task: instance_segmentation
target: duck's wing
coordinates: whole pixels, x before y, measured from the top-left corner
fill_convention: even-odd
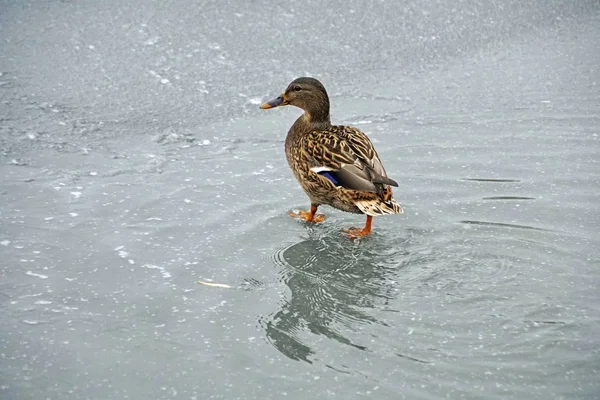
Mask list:
[[[311,160],[310,167],[312,171],[330,180],[337,186],[352,190],[382,193],[386,185],[399,186],[396,182],[389,178],[373,145],[367,136],[358,129],[346,126],[333,126],[327,129],[311,131],[302,138],[302,151],[306,152],[305,156]]]

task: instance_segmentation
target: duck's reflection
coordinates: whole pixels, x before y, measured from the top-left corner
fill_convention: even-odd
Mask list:
[[[273,260],[280,271],[281,277],[291,291],[280,310],[263,321],[268,339],[276,348],[291,359],[311,362],[310,357],[315,352],[299,338],[312,334],[325,336],[338,342],[362,350],[366,347],[347,338],[341,332],[354,330],[358,325],[368,323],[380,323],[368,312],[377,306],[381,307],[390,298],[392,285],[386,277],[390,271],[389,266],[385,263],[386,255],[377,250],[372,243],[361,243],[357,246],[352,241],[340,240],[337,236],[323,239],[309,239],[283,248],[273,255]]]

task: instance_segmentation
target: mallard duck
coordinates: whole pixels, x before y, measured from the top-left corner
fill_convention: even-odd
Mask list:
[[[268,109],[281,106],[292,105],[300,108],[305,112],[295,122],[289,130],[285,143],[285,151],[288,163],[298,181],[308,196],[311,203],[310,210],[289,213],[292,217],[315,223],[324,221],[325,216],[316,212],[320,205],[328,205],[347,212],[367,215],[364,228],[351,228],[342,230],[350,237],[360,237],[370,234],[373,216],[404,213],[401,207],[393,198],[391,186],[398,186],[397,182],[389,178],[373,145],[365,133],[354,127],[331,124],[329,97],[323,85],[316,78],[302,77],[292,81],[280,96],[261,105],[260,109]]]

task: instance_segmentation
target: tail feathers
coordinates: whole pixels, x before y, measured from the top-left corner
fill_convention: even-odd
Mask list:
[[[395,214],[401,214],[404,212],[402,208],[394,199],[390,199],[385,201],[378,199],[373,200],[364,200],[356,201],[355,204],[363,213],[372,216]]]

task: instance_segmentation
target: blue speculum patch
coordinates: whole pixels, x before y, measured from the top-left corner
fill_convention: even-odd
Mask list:
[[[329,179],[331,181],[337,186],[338,184],[338,182],[333,172],[329,171],[323,171],[318,173],[321,175]]]

